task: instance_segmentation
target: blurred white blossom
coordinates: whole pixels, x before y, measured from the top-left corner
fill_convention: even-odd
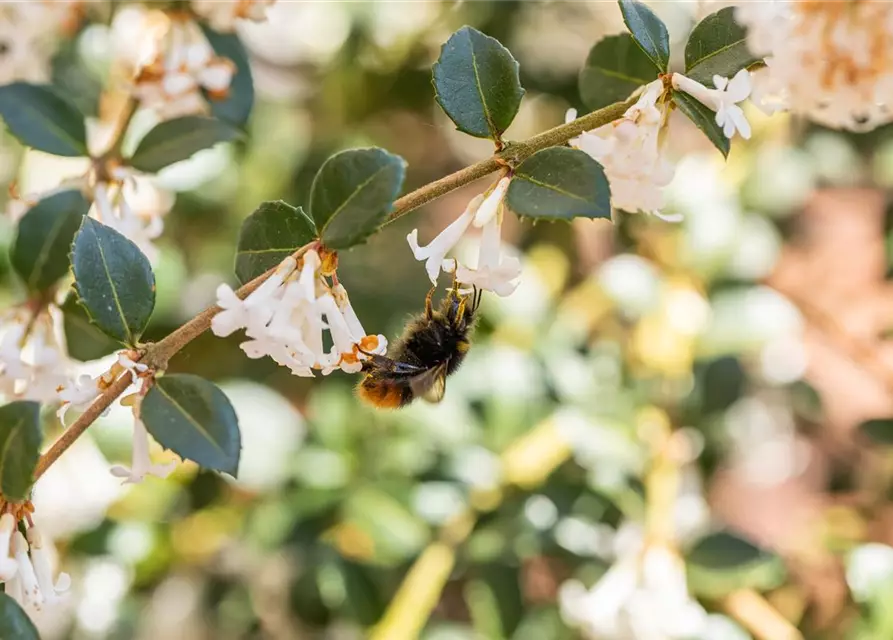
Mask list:
[[[53,577],[53,562],[55,552],[49,540],[44,537],[36,525],[27,517],[30,525],[27,530],[27,538],[17,529],[15,517],[7,512],[0,517],[0,579],[4,584],[6,594],[15,600],[27,611],[38,612],[48,605],[54,605],[63,599],[71,583],[69,575],[61,572],[57,578]]]
[[[227,2],[219,0],[192,0],[191,7],[196,14],[207,21],[213,29],[223,32],[233,32],[238,20],[247,20],[258,22],[265,20],[267,16],[267,9],[274,4],[276,0],[232,0]]]

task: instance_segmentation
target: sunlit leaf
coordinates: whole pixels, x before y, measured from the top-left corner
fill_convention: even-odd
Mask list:
[[[636,0],[618,0],[624,21],[635,40],[658,69],[662,72],[666,72],[668,67],[670,54],[668,30],[661,19],[657,17],[649,7],[643,3]]]

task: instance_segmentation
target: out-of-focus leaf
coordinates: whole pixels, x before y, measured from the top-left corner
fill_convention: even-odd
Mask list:
[[[347,249],[362,242],[379,228],[385,219],[402,187],[405,171],[405,160],[380,148],[347,149],[332,156],[324,163],[315,177],[311,189],[311,214],[324,244],[332,249]]]
[[[79,190],[68,190],[51,195],[37,202],[19,221],[16,238],[11,250],[11,264],[31,292],[39,292],[48,289],[67,273],[70,265],[69,254],[72,241],[91,205]]]
[[[403,561],[419,552],[429,539],[430,533],[426,525],[411,513],[395,498],[378,489],[370,487],[361,487],[348,498],[344,506],[344,517],[346,522],[356,527],[370,538],[373,544],[373,560],[387,564]]]
[[[858,431],[872,443],[886,446],[893,445],[893,418],[877,418],[862,422],[858,427]]]
[[[245,125],[251,113],[254,101],[254,85],[247,53],[240,39],[236,34],[220,33],[203,24],[202,29],[210,44],[217,55],[227,58],[235,64],[237,70],[230,85],[228,95],[223,99],[204,93],[209,102],[213,116],[241,128]]]
[[[155,298],[155,278],[148,260],[134,243],[113,229],[85,216],[79,231],[74,240],[72,254],[72,265],[78,295],[93,322],[109,336],[129,346],[135,346],[146,326],[154,308]]]
[[[499,41],[467,26],[454,33],[442,47],[440,56],[433,68],[433,78],[437,101],[459,130],[474,136],[498,140],[517,114],[524,91],[520,84],[518,63]]]
[[[721,127],[715,122],[715,113],[696,99],[683,91],[673,90],[673,99],[679,110],[689,118],[708,138],[726,158],[730,150],[730,141],[724,134]]]
[[[519,568],[500,564],[490,564],[476,569],[478,577],[468,583],[465,593],[465,599],[470,611],[475,628],[483,637],[492,638],[511,638],[524,614],[524,603],[521,591]]]
[[[597,218],[610,218],[611,213],[610,198],[610,188],[601,165],[582,151],[565,147],[552,147],[537,152],[518,166],[507,192],[506,203],[516,214],[537,219],[560,219],[569,220],[576,217]]]
[[[78,301],[76,292],[72,291],[66,298],[61,310],[63,315],[63,325],[68,355],[75,360],[84,361],[90,361],[100,358],[113,352],[119,347],[118,343],[107,335],[94,324],[85,310]]]
[[[346,560],[341,560],[337,562],[346,593],[345,604],[354,618],[361,624],[368,627],[377,622],[385,610],[386,602],[380,586],[375,582],[371,574],[371,568]]]
[[[747,45],[747,29],[736,22],[734,18],[735,7],[727,7],[704,18],[693,30],[686,45],[685,54],[686,70],[685,75],[707,86],[713,86],[713,76],[718,75],[730,79],[740,70],[760,62],[761,58],[752,54]]]
[[[148,132],[139,143],[129,162],[136,169],[149,173],[155,173],[172,164],[187,159],[199,151],[213,146],[218,143],[230,141],[240,136],[239,131],[231,125],[219,119],[200,116],[186,116],[161,122]]]
[[[594,45],[579,76],[579,87],[581,98],[586,107],[593,111],[627,99],[636,89],[655,80],[658,74],[652,61],[636,43],[629,34],[618,34],[605,37]]]
[[[737,535],[727,532],[719,532],[708,535],[697,542],[687,555],[686,562],[690,585],[695,593],[709,597],[720,597],[738,589],[768,590],[780,584],[784,577],[784,566],[779,556],[757,546]]]
[[[14,599],[4,593],[0,593],[0,638],[12,640],[40,640],[39,633],[28,615]]]
[[[99,102],[103,87],[101,79],[86,66],[78,48],[80,34],[70,38],[60,39],[62,42],[51,60],[51,82],[54,89],[57,93],[64,96],[72,102],[83,115],[94,117],[99,117]]]
[[[626,25],[637,43],[658,69],[662,72],[666,72],[668,67],[670,52],[668,31],[662,20],[655,15],[650,8],[643,3],[635,0],[619,0],[620,8]]]
[[[702,381],[702,410],[705,414],[715,412],[724,411],[741,396],[746,380],[746,375],[738,359],[732,356],[725,356],[712,361],[704,369],[701,377]]]
[[[317,235],[314,221],[299,207],[294,207],[281,201],[264,202],[243,222],[239,237],[235,263],[235,272],[238,279],[243,284],[262,274],[279,263],[302,246],[313,240]]]
[[[30,401],[16,401],[0,407],[0,491],[7,500],[20,501],[28,499],[29,490],[33,482],[33,475],[39,456],[39,451],[42,439],[39,417],[40,404]]]
[[[38,150],[55,155],[76,157],[88,155],[84,117],[73,104],[59,95],[49,86],[15,82],[0,87],[0,115],[6,123],[11,133],[24,144]]]
[[[158,378],[143,400],[141,407],[141,416],[149,433],[164,447],[171,450],[182,458],[192,460],[204,468],[222,471],[236,477],[241,449],[241,438],[236,414],[226,395],[215,385],[200,377],[189,374],[172,374]]]

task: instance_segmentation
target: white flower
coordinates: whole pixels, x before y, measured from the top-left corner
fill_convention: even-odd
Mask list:
[[[16,562],[10,555],[12,539],[12,535],[16,527],[16,521],[12,514],[8,513],[4,513],[0,518],[0,581],[7,582],[15,577],[18,567]]]
[[[731,81],[718,75],[713,77],[715,89],[709,89],[698,82],[678,73],[673,73],[672,82],[674,88],[687,93],[712,110],[716,112],[715,120],[718,126],[722,127],[724,135],[731,139],[737,131],[745,139],[749,139],[751,135],[751,128],[739,104],[751,95],[751,83],[750,74],[747,69],[740,69]]]
[[[664,205],[664,189],[672,179],[676,167],[664,156],[661,141],[661,135],[667,121],[667,101],[662,99],[665,89],[662,79],[658,79],[644,87],[638,100],[620,119],[583,134],[570,141],[571,146],[580,149],[598,161],[603,167],[610,184],[612,206],[616,209],[634,213],[640,211],[661,217],[660,210]],[[570,110],[567,115],[567,121],[572,121],[576,116],[576,111]]]
[[[15,309],[0,317],[0,391],[10,400],[14,399],[31,400],[46,403],[55,401],[57,389],[68,382],[68,374],[73,366],[59,337],[61,333],[61,315],[56,307],[51,306],[34,313],[23,308]]]
[[[71,582],[70,576],[64,572],[59,574],[58,579],[54,580],[50,555],[44,543],[43,537],[36,526],[32,526],[27,533],[27,539],[30,544],[31,557],[39,588],[46,604],[53,604],[63,599],[60,594],[69,590]]]
[[[120,171],[116,177],[121,181],[113,184],[98,182],[93,188],[95,207],[94,217],[104,224],[117,231],[136,244],[152,264],[157,261],[158,252],[153,242],[161,235],[164,226],[162,216],[167,210],[156,210],[143,217],[135,211],[126,197],[126,188],[136,189],[134,176]],[[115,189],[114,204],[110,192],[111,188]]]
[[[148,433],[143,422],[138,416],[138,402],[134,407],[134,420],[132,442],[132,460],[130,469],[119,465],[113,466],[109,472],[116,477],[124,478],[124,483],[141,483],[146,475],[153,475],[162,479],[168,477],[176,467],[176,462],[170,462],[166,464],[152,464],[149,449],[149,440]]]
[[[768,66],[755,74],[755,93],[775,107],[783,107],[831,127],[859,130],[869,130],[893,120],[893,40],[889,37],[893,26],[893,12],[887,2],[797,2],[790,0],[778,0],[774,2],[743,2],[736,8],[735,19],[748,28],[748,46],[754,54],[764,57]]]
[[[337,368],[347,373],[359,373],[362,369],[362,361],[369,357],[363,353],[385,354],[387,347],[387,339],[382,335],[370,336],[366,334],[349,301],[346,290],[339,284],[332,288],[332,295],[326,295],[320,298],[319,302],[324,313],[333,342],[333,347],[329,355],[329,362],[322,372],[326,375]]]
[[[166,47],[158,53],[154,60],[139,71],[133,91],[136,97],[148,108],[152,108],[163,118],[172,118],[209,111],[201,90],[206,91],[211,99],[224,99],[228,94],[230,85],[236,70],[235,64],[229,59],[216,56],[210,44],[194,21],[173,20],[165,39]]]
[[[425,267],[432,284],[436,284],[440,271],[455,272],[457,281],[469,287],[473,286],[505,296],[510,295],[517,286],[521,270],[520,260],[503,254],[501,240],[501,228],[504,211],[503,200],[510,183],[510,177],[502,177],[487,194],[480,194],[471,200],[462,214],[424,247],[418,244],[418,229],[414,230],[406,237],[415,258],[426,262]],[[447,258],[471,226],[482,227],[477,265],[473,267],[459,263],[456,258]]]
[[[234,0],[227,2],[219,0],[192,0],[191,7],[197,15],[207,20],[213,29],[224,32],[232,32],[235,28],[237,21],[243,19],[255,22],[265,21],[267,8],[273,4],[276,0]]]
[[[65,573],[60,573],[58,579],[54,580],[50,550],[37,527],[32,525],[27,531],[27,540],[17,528],[16,520],[12,514],[6,513],[0,519],[0,581],[5,582],[5,592],[24,608],[39,612],[45,604],[55,604],[62,600],[61,594],[70,588],[70,577]]]
[[[17,572],[11,583],[15,584],[12,590],[15,594],[20,596],[19,601],[24,607],[30,607],[37,610],[41,609],[44,601],[33,565],[28,554],[29,546],[24,536],[18,530],[13,533],[13,554],[18,567]]]

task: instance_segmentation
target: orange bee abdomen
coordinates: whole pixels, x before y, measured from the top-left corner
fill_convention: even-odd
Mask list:
[[[377,379],[367,375],[357,386],[357,394],[360,399],[378,408],[398,408],[411,401],[411,394],[409,389],[393,381]]]

